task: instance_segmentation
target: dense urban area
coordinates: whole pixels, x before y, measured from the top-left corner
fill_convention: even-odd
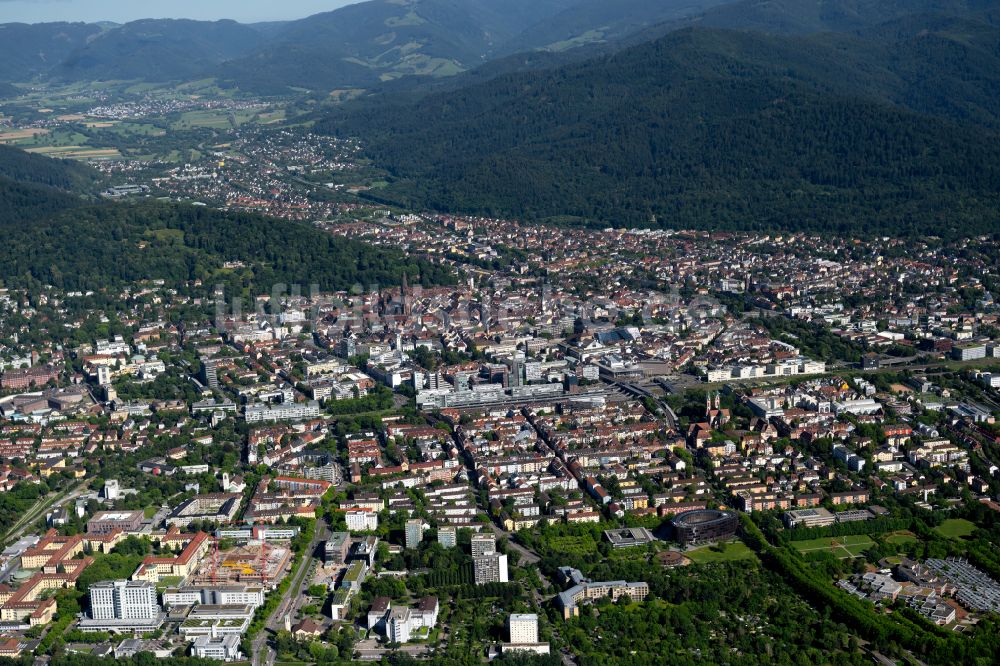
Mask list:
[[[784,229],[680,224],[643,212],[649,224],[594,223],[467,210],[389,194],[402,181],[363,137],[316,115],[330,101],[221,88],[210,81],[166,86],[123,82],[21,83],[0,102],[0,420],[0,663],[90,666],[108,658],[144,666],[242,662],[260,666],[351,663],[573,666],[678,664],[989,665],[1000,655],[1000,239],[988,221],[959,232],[871,234],[853,227],[828,234],[805,222]]]

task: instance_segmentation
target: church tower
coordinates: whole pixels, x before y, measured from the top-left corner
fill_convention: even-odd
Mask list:
[[[410,299],[408,285],[408,279],[405,270],[402,275],[401,292],[401,300],[402,314],[406,315],[410,315]]]

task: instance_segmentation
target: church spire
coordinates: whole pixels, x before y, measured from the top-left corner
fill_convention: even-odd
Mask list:
[[[408,279],[405,270],[402,275],[401,292],[401,299],[402,315],[409,315],[410,311],[409,291],[408,286]]]

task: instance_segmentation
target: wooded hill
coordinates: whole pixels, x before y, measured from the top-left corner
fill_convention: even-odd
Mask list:
[[[99,188],[97,172],[84,165],[47,158],[0,145],[0,232],[5,240],[0,246],[0,279],[6,287],[50,285],[67,290],[99,290],[138,281],[160,279],[176,286],[200,280],[208,291],[216,283],[257,294],[267,292],[274,283],[296,284],[306,293],[313,283],[326,290],[399,284],[403,273],[426,284],[449,283],[454,279],[449,269],[404,254],[333,236],[309,224],[220,211],[202,207],[149,202],[127,203],[98,202],[93,193]],[[236,268],[225,267],[230,261],[243,265]]]
[[[775,36],[719,30],[685,29],[616,54],[548,70],[510,73],[480,84],[400,104],[376,95],[321,120],[319,130],[364,138],[371,158],[389,170],[395,180],[372,197],[412,207],[580,224],[833,231],[845,233],[966,234],[1000,230],[1000,141],[995,129],[1000,126],[1000,32],[991,25],[969,19],[929,16],[905,18],[856,35]]]
[[[131,204],[110,203],[79,208],[29,225],[9,225],[2,228],[6,241],[0,248],[0,276],[8,286],[46,284],[69,290],[96,290],[140,281],[161,279],[175,285],[201,280],[207,292],[215,283],[256,294],[268,292],[274,284],[299,285],[305,295],[313,283],[323,290],[351,289],[355,284],[387,286],[400,284],[403,272],[427,285],[453,282],[449,269],[357,241],[339,238],[305,223],[271,219],[253,214],[225,212],[198,206],[151,203]],[[240,262],[243,267],[227,268],[226,262]]]

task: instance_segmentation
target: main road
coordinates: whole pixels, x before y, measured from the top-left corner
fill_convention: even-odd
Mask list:
[[[301,596],[306,574],[310,571],[316,550],[320,541],[329,538],[328,527],[323,518],[318,518],[315,527],[314,536],[295,570],[291,574],[292,578],[291,582],[274,611],[267,619],[264,627],[258,634],[253,643],[252,662],[254,666],[271,666],[275,660],[275,653],[268,643],[269,632],[275,633],[284,627],[285,617],[294,615]],[[261,655],[266,649],[266,657]]]

